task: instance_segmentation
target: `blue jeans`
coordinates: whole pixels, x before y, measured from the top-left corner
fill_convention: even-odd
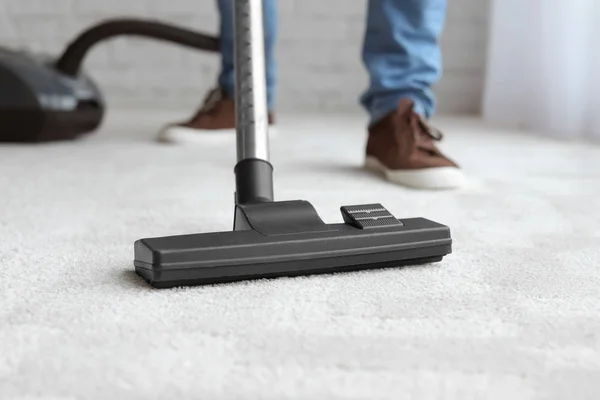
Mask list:
[[[447,0],[369,0],[368,6],[367,25],[362,52],[362,58],[370,77],[368,90],[362,95],[360,102],[369,114],[373,123],[395,110],[401,98],[408,98],[414,101],[416,111],[426,117],[431,117],[435,110],[435,98],[431,88],[441,77],[442,61],[439,45],[439,38],[444,25]],[[221,42],[222,66],[219,81],[220,86],[231,95],[234,89],[233,34],[233,0],[217,0],[221,17]],[[274,57],[274,48],[276,36],[276,13],[275,0],[264,0],[265,48],[267,75],[268,108],[272,111],[274,103],[274,89],[276,81],[276,69]]]

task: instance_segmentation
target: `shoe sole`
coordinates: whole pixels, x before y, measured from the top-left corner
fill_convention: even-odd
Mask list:
[[[216,143],[214,144],[229,142],[236,139],[236,129],[201,130],[182,126],[169,126],[158,132],[157,141],[163,143],[199,144]],[[276,136],[276,127],[269,127],[269,136],[272,137]]]
[[[366,170],[383,175],[390,182],[404,186],[417,189],[457,189],[466,186],[468,180],[460,169],[452,167],[431,168],[415,170],[391,170],[386,167],[376,158],[371,156],[367,156],[364,166]]]

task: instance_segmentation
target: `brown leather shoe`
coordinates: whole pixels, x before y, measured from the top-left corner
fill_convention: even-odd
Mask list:
[[[168,125],[159,133],[158,140],[162,142],[188,142],[205,141],[207,137],[218,137],[216,138],[229,137],[235,134],[236,125],[235,104],[234,99],[226,95],[224,91],[218,88],[211,91],[206,97],[200,110],[187,121]],[[268,116],[270,128],[274,125],[274,116],[270,112]]]
[[[404,99],[399,102],[398,109],[370,127],[366,153],[365,168],[382,173],[389,181],[409,187],[423,189],[449,189],[461,187],[466,183],[466,179],[458,165],[439,151],[434,142],[442,140],[442,133],[437,129],[433,127],[421,116],[414,112],[414,103],[410,100]]]

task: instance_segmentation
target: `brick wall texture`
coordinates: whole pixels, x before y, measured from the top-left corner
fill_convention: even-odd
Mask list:
[[[279,21],[278,58],[278,109],[303,111],[326,110],[336,112],[354,111],[358,109],[358,97],[365,89],[367,78],[360,56],[366,6],[366,0],[280,0],[278,4]],[[202,99],[205,90],[213,86],[218,72],[218,60],[215,56],[137,38],[119,38],[106,42],[93,49],[84,65],[101,86],[111,106],[138,108],[194,108]],[[88,25],[115,16],[147,17],[171,22],[197,30],[216,32],[218,23],[215,0],[0,0],[0,43],[5,46],[22,47],[57,55],[69,40]],[[442,40],[444,59],[444,76],[435,89],[438,98],[440,114],[478,114],[480,107],[485,67],[489,0],[449,0],[448,18]]]

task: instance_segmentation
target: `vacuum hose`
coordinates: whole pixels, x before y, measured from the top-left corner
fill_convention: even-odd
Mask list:
[[[219,50],[219,41],[218,37],[200,33],[159,22],[133,19],[119,19],[101,23],[88,29],[79,35],[66,49],[56,63],[57,70],[69,76],[76,76],[85,56],[91,47],[101,41],[115,36],[130,35],[142,36],[174,43],[196,49],[215,52]]]

